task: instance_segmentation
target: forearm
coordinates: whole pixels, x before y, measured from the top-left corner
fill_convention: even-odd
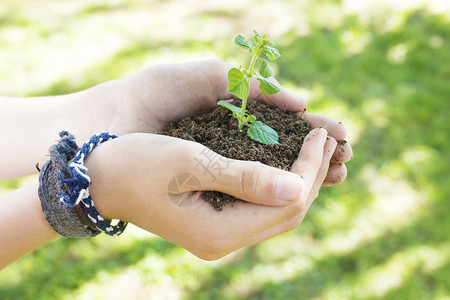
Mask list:
[[[77,93],[59,96],[30,98],[18,98],[0,97],[0,138],[2,147],[0,147],[0,179],[10,178],[36,173],[35,164],[39,162],[41,166],[47,159],[48,148],[58,139],[58,133],[63,130],[67,130],[76,136],[78,143],[82,143],[93,134],[102,131],[106,131],[112,120],[114,106],[112,102],[105,106],[98,94],[109,88],[103,84],[91,89]]]
[[[0,270],[29,252],[37,249],[59,236],[59,235],[49,224],[41,207],[38,190],[38,180],[35,181],[23,187],[0,198]],[[95,149],[93,157],[87,166],[94,183],[91,187],[95,188],[96,206],[102,216],[108,219],[113,219],[111,212],[120,211],[117,204],[108,192],[112,189],[109,182],[102,179],[108,173],[102,165],[104,161],[103,156],[108,156],[108,151],[106,154]],[[42,180],[41,184],[48,184],[46,186],[41,187],[47,203],[45,210],[51,224],[59,226],[65,226],[70,233],[71,226],[78,226],[71,220],[66,220],[67,215],[58,215],[59,210],[51,208],[50,201],[55,205],[59,205],[53,201],[58,201],[52,193],[55,190],[49,184],[61,184],[50,180]],[[45,174],[49,175],[48,170]],[[101,145],[98,150],[102,149]],[[100,193],[96,192],[100,189]],[[61,227],[53,227],[57,229]]]
[[[0,211],[0,269],[5,267],[25,254],[38,248],[56,238],[59,235],[49,226],[41,209],[38,194],[38,185],[37,181],[28,185],[0,198],[0,204],[2,208]]]

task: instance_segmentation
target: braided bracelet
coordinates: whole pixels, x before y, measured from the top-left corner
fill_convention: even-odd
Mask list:
[[[41,201],[41,205],[47,220],[54,230],[64,236],[75,238],[96,236],[100,231],[112,236],[118,236],[125,230],[127,223],[120,220],[116,225],[112,225],[110,221],[105,219],[99,214],[89,193],[90,178],[86,173],[87,169],[84,165],[84,162],[89,153],[99,144],[117,137],[108,133],[103,133],[92,136],[79,150],[75,144],[73,135],[64,131],[60,133],[61,141],[50,148],[50,154],[51,160],[44,165],[41,171],[39,180],[40,184],[39,190],[39,194]],[[55,182],[55,175],[51,175],[58,171],[59,182]],[[71,159],[73,160],[67,166],[67,162]],[[58,196],[58,204],[54,203]],[[73,158],[73,154],[77,150],[76,154]]]

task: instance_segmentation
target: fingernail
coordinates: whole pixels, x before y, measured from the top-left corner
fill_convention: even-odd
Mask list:
[[[298,176],[294,174],[290,175],[280,175],[277,177],[276,188],[276,197],[278,200],[290,202],[299,199],[300,195],[303,185],[303,180]]]
[[[326,131],[327,130],[321,127],[317,127],[319,128],[315,128],[310,132],[312,133],[323,136],[324,138],[328,136],[328,132]]]
[[[324,147],[325,155],[331,157],[333,154],[335,150],[337,145],[337,141],[333,138],[329,137],[327,137],[327,140]]]

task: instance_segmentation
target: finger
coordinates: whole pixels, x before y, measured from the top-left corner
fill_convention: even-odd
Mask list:
[[[212,168],[206,172],[196,173],[202,183],[201,190],[213,190],[223,192],[245,201],[257,204],[276,206],[287,205],[298,200],[303,186],[303,180],[297,175],[287,171],[265,165],[259,162],[235,160],[222,157],[210,150],[206,148],[202,151],[207,151],[210,157],[215,156],[215,167],[223,168],[220,173]]]
[[[256,78],[252,78],[250,84],[249,99],[257,100],[274,107],[277,107],[284,111],[294,112],[298,112],[302,111],[306,108],[307,100],[297,95],[281,89],[281,91],[275,94],[271,95],[266,95],[262,93],[259,87],[259,83]],[[280,85],[276,79],[272,77],[265,79],[272,83],[281,88]]]
[[[329,162],[335,149],[337,144],[335,140],[331,138],[327,140],[324,146],[323,158],[322,163],[313,186],[311,190],[309,199],[307,204],[304,210],[298,214],[268,229],[253,236],[247,238],[243,240],[236,244],[234,248],[229,252],[231,252],[243,247],[261,242],[288,231],[292,230],[298,227],[302,222],[307,212],[313,201],[317,198],[318,192],[321,187],[322,183],[327,175],[329,166]]]
[[[318,197],[319,191],[326,177],[329,170],[330,162],[332,156],[335,151],[337,144],[336,139],[328,137],[326,142],[324,146],[323,160],[317,176],[312,188],[311,192],[309,196],[308,207]]]
[[[299,176],[303,177],[303,182],[302,195],[298,201],[290,205],[284,206],[276,206],[260,205],[242,201],[234,203],[234,205],[225,207],[220,214],[215,213],[212,207],[207,203],[203,201],[198,201],[192,206],[180,208],[176,207],[172,208],[175,218],[181,220],[189,219],[190,225],[185,231],[194,230],[185,235],[188,236],[198,234],[198,228],[203,228],[207,231],[214,227],[214,235],[211,239],[210,243],[214,249],[213,253],[219,253],[218,249],[224,250],[231,249],[236,246],[236,241],[241,241],[258,233],[266,230],[302,212],[308,200],[308,196],[317,177],[323,158],[323,150],[327,135],[325,129],[314,129],[305,139],[296,164],[294,170]],[[223,176],[219,176],[213,187],[220,191],[231,194],[234,188],[233,185],[239,185],[239,176],[235,182],[229,183],[223,180]],[[196,172],[194,165],[189,167],[183,171]],[[204,185],[207,185],[207,179],[202,177],[201,172],[195,174],[206,181]],[[183,241],[177,241],[177,243],[183,246],[190,243]],[[244,233],[241,224],[246,224]]]
[[[353,151],[351,145],[345,140],[341,140],[338,144],[331,160],[332,163],[345,163],[349,161],[353,158]]]
[[[325,128],[328,132],[328,134],[339,142],[346,138],[346,131],[345,127],[342,123],[335,120],[329,117],[315,114],[307,112],[299,112],[298,115],[304,118],[304,120],[308,122],[314,129],[320,127]]]
[[[331,137],[335,138],[338,142],[335,153],[332,158],[331,162],[336,163],[343,163],[347,162],[353,158],[353,153],[351,145],[345,140],[346,136],[346,131],[345,127],[342,123],[335,120],[329,117],[321,115],[314,114],[307,112],[301,112],[297,113],[304,118],[313,128],[322,127],[326,129]]]
[[[294,228],[299,226],[302,222],[306,214],[314,200],[318,197],[320,189],[326,177],[329,170],[330,162],[332,156],[335,150],[337,143],[335,139],[328,137],[326,142],[324,146],[322,163],[318,172],[315,180],[311,190],[309,196],[307,203],[304,210],[296,216],[297,218],[296,222],[292,221],[296,225]]]
[[[299,158],[294,163],[290,171],[299,175],[303,178],[305,187],[306,185],[310,189],[304,188],[302,192],[302,199],[308,199],[308,198],[317,176],[317,173],[322,163],[323,148],[327,140],[327,131],[322,128],[316,128],[311,131],[305,138],[304,143],[301,149]],[[308,142],[312,144],[311,147],[304,147]],[[313,171],[315,176],[311,176]],[[321,151],[317,151],[317,149],[321,149]]]
[[[319,167],[322,161],[321,152],[316,150],[323,148],[327,135],[326,129],[315,129],[309,133],[300,152],[299,157],[293,168],[293,172],[285,171],[255,162],[228,159],[197,143],[189,142],[184,142],[184,152],[188,154],[189,161],[184,160],[183,165],[185,169],[184,175],[179,178],[177,193],[201,190],[212,190],[225,193],[255,204],[278,206],[287,205],[300,199],[306,199],[314,181]],[[302,178],[308,180],[309,187],[303,192],[304,185]],[[196,184],[194,180],[195,177],[200,182]]]
[[[330,165],[328,173],[323,184],[325,186],[330,186],[342,183],[345,179],[347,176],[347,169],[345,165],[346,164],[336,164],[332,163]]]
[[[308,197],[316,178],[323,159],[323,150],[327,135],[325,129],[315,129],[309,133],[305,140],[297,161],[293,170],[299,178],[303,178],[303,184],[300,199],[292,205],[275,207],[271,206],[257,205],[248,202],[253,201],[258,202],[252,194],[246,194],[244,198],[238,195],[243,195],[239,186],[241,186],[242,174],[241,169],[237,172],[225,172],[214,181],[196,170],[197,167],[191,166],[188,168],[189,172],[194,172],[196,176],[200,179],[202,185],[201,189],[210,190],[215,190],[226,193],[247,201],[247,202],[238,202],[231,206],[225,207],[218,217],[215,213],[211,219],[200,221],[213,223],[220,222],[226,227],[229,235],[235,230],[238,236],[242,236],[242,228],[232,228],[236,220],[241,219],[246,220],[248,233],[250,235],[261,231],[299,213],[303,209],[303,205],[308,201]],[[251,185],[252,181],[246,181]],[[234,164],[230,163],[230,168]],[[254,188],[250,186],[249,189]]]

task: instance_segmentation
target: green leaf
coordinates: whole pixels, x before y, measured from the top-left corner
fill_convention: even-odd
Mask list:
[[[271,46],[275,46],[276,45],[272,40],[268,39],[265,41],[267,45]]]
[[[251,44],[246,38],[239,34],[239,35],[236,36],[234,40],[235,45],[236,45],[245,49],[246,49],[252,53],[254,52],[253,46]]]
[[[256,121],[256,117],[253,115],[249,115],[246,117],[246,121],[250,124],[254,123]]]
[[[272,83],[268,81],[264,78],[260,76],[257,76],[257,78],[259,82],[259,87],[262,93],[266,95],[270,95],[275,94],[281,91],[281,90],[279,87]]]
[[[234,116],[235,113],[236,114],[240,115],[242,109],[230,103],[223,100],[221,100],[217,102],[217,104],[226,108],[232,111]]]
[[[258,43],[263,44],[263,40],[260,34],[255,30],[253,30],[253,32],[255,35],[254,40]]]
[[[228,78],[229,82],[227,87],[227,91],[236,95],[239,99],[243,100],[247,99],[247,98],[249,94],[249,85],[242,71],[236,68],[232,68],[228,73]]]
[[[248,132],[247,130],[247,135],[252,139],[263,144],[279,144],[278,139],[278,135],[276,131],[269,126],[260,121],[256,121],[255,123],[247,125],[249,126]]]
[[[267,78],[272,76],[273,75],[273,71],[266,60],[261,58],[260,61],[259,72],[262,77]]]
[[[263,46],[262,51],[270,60],[274,60],[278,59],[281,55],[278,50],[274,47],[268,46]]]

